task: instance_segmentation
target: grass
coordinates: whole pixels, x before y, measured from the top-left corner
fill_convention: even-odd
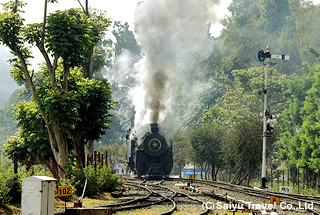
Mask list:
[[[21,208],[20,204],[14,204],[12,205],[0,206],[0,214],[2,215],[6,214],[4,215],[15,215],[19,213],[20,212],[20,208]]]
[[[155,215],[160,213],[158,212],[163,210],[163,208],[159,208],[155,207],[156,208],[148,209],[140,209],[132,211],[125,211],[117,212],[116,215]],[[242,211],[233,213],[232,211],[220,210],[210,211],[209,215],[231,215],[249,215],[253,213],[240,212]],[[198,209],[197,211],[189,211],[187,214],[186,211],[176,211],[172,214],[175,215],[184,215],[189,214],[187,215],[199,214],[199,213]]]
[[[83,207],[89,207],[102,205],[111,204],[115,202],[116,202],[120,201],[111,197],[110,193],[102,193],[104,194],[94,196],[90,198],[86,197],[82,199]],[[20,213],[21,208],[21,204],[11,204],[13,205],[0,206],[0,215],[6,214],[7,215],[15,215]],[[65,202],[64,199],[56,198],[55,199],[55,210],[58,211],[64,210],[65,206]],[[67,201],[66,203],[66,207],[68,208],[72,208],[74,206],[74,202],[72,201]]]
[[[288,186],[288,184],[286,180],[283,184],[282,181],[279,181],[279,185],[275,180],[273,183],[273,186],[271,187],[271,183],[269,181],[266,186],[268,187],[272,188],[273,191],[278,192],[279,192],[280,186],[284,186],[293,187],[293,194],[298,194],[309,195],[318,196],[319,194],[318,190],[316,189],[311,188],[307,188],[305,185],[304,188],[300,185],[299,190],[297,185],[290,182]],[[261,182],[259,181],[254,181],[249,185],[252,187],[259,187],[261,186]]]

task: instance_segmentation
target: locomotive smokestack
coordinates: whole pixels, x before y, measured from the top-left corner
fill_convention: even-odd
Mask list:
[[[152,133],[158,133],[159,130],[158,125],[157,123],[152,123],[150,124]]]

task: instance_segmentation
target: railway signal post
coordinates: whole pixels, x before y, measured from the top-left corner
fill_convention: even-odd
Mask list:
[[[271,115],[270,114],[268,110],[267,103],[268,95],[267,97],[268,89],[268,76],[269,68],[271,64],[271,58],[289,60],[289,56],[287,55],[273,55],[270,53],[270,49],[267,45],[266,52],[262,51],[261,49],[258,53],[258,57],[259,61],[264,62],[265,58],[266,60],[265,81],[265,88],[263,89],[264,97],[264,107],[263,134],[263,144],[262,157],[262,161],[261,178],[262,184],[261,188],[264,189],[266,188],[266,184],[267,180],[266,175],[266,148],[267,136],[271,135],[272,128],[267,122]]]

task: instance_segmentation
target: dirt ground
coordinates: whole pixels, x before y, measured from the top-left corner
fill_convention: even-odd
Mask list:
[[[90,198],[85,197],[82,201],[83,207],[89,207],[103,205],[109,204],[115,201],[116,200],[112,197],[111,197],[110,193],[105,193],[103,194],[94,196]],[[14,204],[12,205],[0,206],[0,215],[20,215],[21,209],[21,204]],[[58,198],[55,198],[55,211],[64,211],[65,205],[65,201]],[[66,207],[71,208],[75,205],[73,200],[66,202]]]
[[[15,205],[0,206],[0,214],[3,215],[1,214],[9,215],[13,215],[20,214],[21,209],[21,205],[19,204],[13,204]]]

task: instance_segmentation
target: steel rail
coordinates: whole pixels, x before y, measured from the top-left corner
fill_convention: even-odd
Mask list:
[[[320,206],[320,202],[316,202],[318,201],[316,199],[320,198],[319,196],[302,195],[294,194],[286,194],[272,191],[255,189],[247,187],[220,182],[213,181],[195,180],[199,183],[201,184],[213,185],[216,187],[232,191],[241,192],[249,195],[268,199],[271,197],[279,197],[289,199],[295,201],[306,203],[310,203],[312,200],[316,200],[313,204],[319,206]],[[320,215],[320,211],[319,211],[315,209],[303,208],[303,209],[312,213],[316,215]],[[300,205],[293,203],[292,204],[292,205],[298,208],[300,207]]]

